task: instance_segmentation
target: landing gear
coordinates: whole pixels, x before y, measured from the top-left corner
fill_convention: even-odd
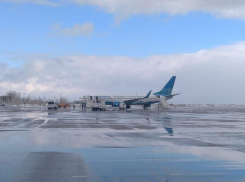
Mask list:
[[[150,109],[150,105],[143,105],[144,110],[148,109],[149,107]]]

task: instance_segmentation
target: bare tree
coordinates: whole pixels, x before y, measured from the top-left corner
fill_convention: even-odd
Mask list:
[[[9,91],[4,95],[6,96],[2,96],[1,99],[2,100],[7,104],[10,105],[16,105],[25,104],[40,105],[44,105],[46,103],[46,99],[45,97],[41,98],[42,97],[37,97],[31,98],[33,97],[29,94],[26,98],[24,95],[25,95],[24,92],[22,98],[21,96],[21,92],[13,91],[9,90],[11,91]]]

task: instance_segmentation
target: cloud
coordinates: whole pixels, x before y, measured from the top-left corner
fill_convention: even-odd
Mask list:
[[[245,19],[245,1],[243,0],[197,0],[135,0],[51,0],[0,0],[0,1],[14,3],[32,3],[42,5],[54,6],[61,5],[65,6],[74,3],[82,6],[87,5],[95,6],[102,10],[116,15],[117,19],[122,19],[127,18],[132,15],[146,14],[149,15],[166,13],[172,15],[182,14],[186,14],[190,12],[200,11],[206,13],[210,13],[216,17]]]
[[[1,2],[15,3],[19,3],[17,4],[24,3],[31,3],[41,5],[53,6],[57,6],[59,5],[56,0],[56,2],[55,2],[47,0],[0,0],[0,2],[3,1]]]
[[[47,55],[13,55],[13,59],[20,59],[25,60],[24,64],[17,68],[11,68],[5,65],[4,70],[0,72],[0,90],[1,94],[8,90],[15,90],[36,95],[45,95],[51,97],[62,94],[71,99],[77,99],[84,95],[91,94],[95,95],[102,94],[122,94],[131,95],[136,93],[146,94],[149,90],[158,91],[164,86],[171,76],[176,75],[177,77],[174,93],[183,93],[172,101],[176,103],[243,103],[245,86],[244,81],[245,53],[245,41],[232,45],[223,46],[208,50],[201,50],[195,53],[190,54],[156,55],[144,58],[95,56],[79,55],[55,57],[51,57]]]
[[[126,18],[132,15],[145,14],[150,14],[148,15],[166,13],[171,15],[182,14],[186,14],[190,12],[196,11],[200,11],[212,14],[219,17],[228,18],[236,18],[245,19],[245,1],[241,0],[214,0],[216,1],[210,0],[149,0],[115,0],[73,0],[73,2],[82,5],[90,5],[95,6],[108,12],[114,14],[119,18]]]
[[[77,37],[78,36],[90,36],[94,29],[94,24],[91,22],[86,22],[88,23],[80,24],[75,24],[73,27],[69,28],[61,28],[59,24],[54,24],[53,27],[54,32],[52,33],[58,35],[56,34],[67,36]]]

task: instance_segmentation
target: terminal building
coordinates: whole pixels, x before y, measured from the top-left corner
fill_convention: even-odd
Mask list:
[[[1,101],[7,103],[11,103],[12,101],[12,96],[0,96],[0,103]]]

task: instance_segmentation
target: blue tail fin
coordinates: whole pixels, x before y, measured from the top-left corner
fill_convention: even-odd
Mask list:
[[[176,77],[177,76],[173,76],[163,88],[161,91],[154,93],[154,95],[161,96],[166,96],[171,95],[174,85]]]

